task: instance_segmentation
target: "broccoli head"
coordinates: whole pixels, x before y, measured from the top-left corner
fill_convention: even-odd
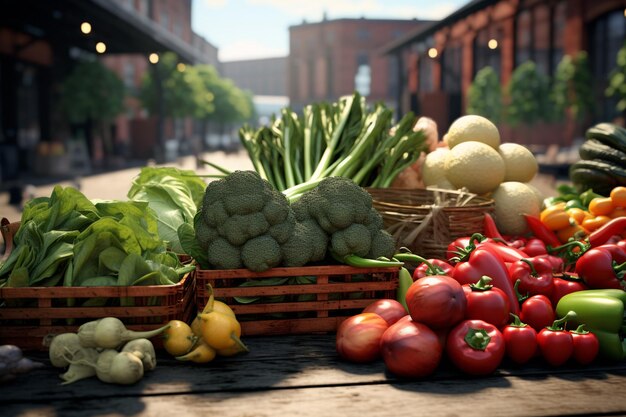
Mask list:
[[[327,235],[314,220],[309,219],[301,222],[297,222],[293,231],[290,237],[281,247],[283,258],[283,265],[290,267],[305,266],[307,263],[320,261],[325,258],[329,239]]]
[[[281,260],[280,244],[288,240],[292,233],[296,222],[294,214],[286,197],[272,187],[268,181],[264,180],[255,171],[236,171],[221,179],[208,183],[198,217],[195,223],[196,239],[202,248],[208,251],[208,257],[211,267],[222,269],[232,269],[244,266],[255,271],[261,271],[278,265]]]
[[[369,252],[372,244],[370,231],[364,224],[354,223],[349,226],[332,234],[331,239],[331,246],[334,253],[341,257],[349,255],[356,255],[364,258]]]
[[[381,229],[372,231],[370,228],[371,242],[371,246],[366,258],[375,259],[382,257],[389,259],[391,259],[396,252],[396,247],[397,245],[396,240],[388,231]]]

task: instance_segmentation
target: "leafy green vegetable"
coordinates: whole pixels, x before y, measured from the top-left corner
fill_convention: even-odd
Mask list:
[[[127,196],[133,200],[147,202],[156,215],[159,236],[168,243],[170,249],[178,253],[185,253],[177,233],[179,226],[186,223],[192,225],[198,207],[201,203],[206,185],[203,180],[191,171],[186,171],[168,167],[161,168],[157,167],[145,167],[135,180]]]

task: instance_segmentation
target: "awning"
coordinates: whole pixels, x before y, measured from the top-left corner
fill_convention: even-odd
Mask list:
[[[95,44],[100,41],[106,43],[106,53],[137,53],[148,54],[154,52],[172,51],[178,55],[183,62],[197,62],[194,49],[188,44],[146,16],[125,8],[119,3],[109,0],[3,0],[0,16],[0,27],[8,27],[28,34],[36,39],[45,39],[53,44],[68,45],[95,52]],[[83,34],[80,29],[81,22],[89,22],[92,27],[92,33],[88,35]]]

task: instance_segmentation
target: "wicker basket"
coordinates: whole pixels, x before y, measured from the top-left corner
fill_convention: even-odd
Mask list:
[[[495,209],[494,201],[474,194],[460,191],[433,189],[367,188],[368,192],[372,195],[373,205],[383,216],[385,227],[396,239],[399,247],[406,247],[414,253],[427,258],[445,259],[445,254],[448,244],[459,237],[469,236],[474,233],[484,231],[483,222],[485,213],[493,214]]]
[[[253,272],[246,269],[224,270],[195,270],[197,307],[200,311],[209,299],[207,284],[211,285],[216,298],[228,304],[236,314],[242,326],[242,335],[270,335],[323,333],[334,332],[342,321],[350,316],[361,312],[363,308],[379,298],[395,298],[398,285],[398,276],[399,268],[356,268],[344,265],[313,266],[274,268],[261,273]],[[245,297],[253,301],[243,304],[240,297]],[[266,285],[245,286],[249,284],[258,284],[263,280]]]

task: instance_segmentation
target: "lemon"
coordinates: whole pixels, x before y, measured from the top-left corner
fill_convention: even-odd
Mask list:
[[[498,152],[490,146],[482,142],[470,141],[459,143],[447,153],[444,168],[446,173],[446,177],[455,188],[465,188],[472,193],[481,194],[487,193],[494,190],[503,181],[505,173],[505,167],[504,162]]]
[[[496,126],[491,121],[484,117],[476,115],[466,115],[455,120],[450,126],[444,137],[449,148],[452,149],[461,143],[469,141],[476,141],[484,143],[497,150],[500,145],[501,141],[499,132]]]
[[[425,186],[433,186],[440,187],[441,185],[450,184],[446,177],[445,164],[446,156],[450,151],[446,148],[437,148],[437,149],[427,154],[422,165],[422,178]]]
[[[499,152],[505,163],[505,177],[504,181],[511,181],[528,182],[538,173],[538,163],[532,152],[524,146],[516,143],[504,143],[499,146]]]
[[[513,181],[510,181],[501,183],[492,193],[491,197],[495,202],[495,218],[497,226],[500,232],[504,234],[515,235],[521,235],[528,231],[528,227],[526,221],[523,215],[526,214],[538,217],[540,213],[540,204],[534,191],[528,185],[521,182]]]

